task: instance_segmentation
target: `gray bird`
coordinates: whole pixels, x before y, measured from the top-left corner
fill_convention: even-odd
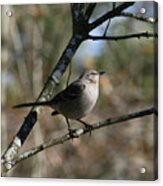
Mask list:
[[[84,122],[80,120],[80,119],[87,115],[94,107],[99,96],[99,83],[100,75],[104,74],[104,71],[98,72],[95,70],[86,70],[78,79],[72,83],[65,89],[56,95],[53,99],[49,101],[37,102],[24,103],[22,104],[16,105],[12,108],[18,108],[36,106],[49,106],[55,110],[55,111],[52,112],[52,115],[61,114],[65,117],[68,123],[68,127],[70,127],[69,124],[68,119],[74,119],[80,121],[86,126],[88,125]]]

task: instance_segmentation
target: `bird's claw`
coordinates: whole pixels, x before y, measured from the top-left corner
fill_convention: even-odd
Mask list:
[[[76,129],[74,129],[68,128],[68,133],[71,139],[73,140],[73,138],[75,138],[74,132],[75,134]]]
[[[88,131],[90,136],[91,136],[91,132],[93,128],[93,126],[85,123],[85,125],[84,123],[85,127]]]

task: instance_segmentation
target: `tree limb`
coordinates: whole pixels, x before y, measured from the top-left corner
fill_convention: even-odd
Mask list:
[[[118,6],[114,9],[110,11],[109,11],[99,18],[95,20],[95,21],[89,24],[89,30],[92,30],[104,22],[108,19],[110,19],[114,17],[124,10],[125,9],[133,5],[135,2],[128,2],[124,3]]]
[[[126,12],[121,12],[115,16],[122,16],[136,19],[137,20],[142,21],[153,24],[158,22],[158,19],[150,18],[145,17],[137,15],[137,14]]]
[[[103,36],[105,37],[107,33],[109,27],[111,23],[111,19],[109,19],[107,24],[105,28],[105,30]]]
[[[60,58],[58,62],[52,71],[47,80],[44,86],[37,99],[36,98],[36,102],[45,100],[49,100],[54,94],[55,87],[59,84],[61,78],[67,67],[71,61],[72,58],[78,48],[83,40],[83,37],[77,33],[74,32]],[[2,162],[6,161],[10,161],[15,158],[20,148],[21,148],[30,132],[37,121],[37,116],[39,113],[39,108],[37,107],[32,107],[32,108],[28,114],[25,118],[24,122],[23,122],[21,127],[2,156]],[[7,168],[5,164],[3,166]],[[79,33],[82,34],[82,32]]]
[[[90,131],[96,130],[101,128],[122,122],[142,117],[149,115],[154,114],[157,116],[157,112],[154,107],[151,107],[151,108],[135,112],[124,115],[117,117],[109,118],[103,121],[98,122],[90,125],[93,127],[89,128],[85,128],[73,129],[73,133],[71,135],[68,133],[60,137],[55,138],[48,141],[23,153],[18,156],[13,160],[9,162],[7,162],[8,166],[6,166],[11,168],[9,170],[15,166],[18,163],[48,148],[57,145],[62,144],[67,141],[73,138],[77,138],[86,133],[90,133]]]
[[[95,8],[97,3],[89,3],[89,4],[86,10],[85,14],[85,18],[88,22]]]
[[[69,41],[58,62],[52,71],[44,85],[44,86],[37,99],[36,98],[36,102],[41,101],[47,100],[51,99],[54,94],[55,87],[59,84],[60,80],[71,60],[76,51],[80,45],[86,38],[88,34],[88,25],[84,17],[84,4],[79,3],[79,4],[76,3],[71,5],[73,32],[71,39]],[[16,157],[19,150],[21,148],[30,132],[37,121],[38,115],[40,113],[38,107],[32,107],[32,108],[25,118],[24,122],[22,123],[21,127],[9,145],[4,153],[1,158],[3,163],[4,162],[9,162],[13,160]],[[3,169],[4,169],[8,170],[9,168],[7,163],[3,164],[2,162]]]
[[[127,39],[137,38],[139,39],[143,37],[148,38],[154,37],[158,37],[158,34],[157,33],[141,32],[142,33],[137,33],[125,35],[117,36],[94,36],[90,35],[89,34],[88,39],[95,40],[110,40],[115,41]]]

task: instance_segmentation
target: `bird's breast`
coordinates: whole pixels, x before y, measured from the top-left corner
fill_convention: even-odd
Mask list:
[[[58,108],[56,108],[57,111],[62,114],[66,117],[72,119],[79,119],[85,116],[92,110],[95,105],[99,94],[99,90],[97,86],[95,84],[88,86],[87,84],[85,88],[85,89],[80,95],[80,96],[75,99],[68,101],[64,102],[61,107],[59,104]]]
[[[99,90],[97,84],[91,84],[91,85],[86,87],[85,96],[84,94],[85,98],[85,99],[89,106],[88,105],[88,110],[94,109],[92,108],[95,106],[97,99],[99,95]]]

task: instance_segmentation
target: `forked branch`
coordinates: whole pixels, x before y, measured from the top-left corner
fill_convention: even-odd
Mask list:
[[[109,11],[103,15],[99,18],[95,20],[95,21],[89,24],[89,30],[93,30],[95,28],[100,25],[107,20],[112,18],[115,17],[124,10],[133,5],[135,3],[133,2],[125,2],[127,3],[123,3],[115,8],[113,10]]]

